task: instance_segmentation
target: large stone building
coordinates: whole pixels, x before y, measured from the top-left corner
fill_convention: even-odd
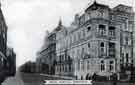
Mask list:
[[[116,73],[119,79],[122,72],[126,73],[127,74],[131,72],[129,68],[133,66],[134,65],[135,67],[135,59],[133,50],[135,45],[133,38],[134,34],[134,13],[132,7],[120,4],[114,8],[110,8],[109,6],[95,2],[83,11],[85,12],[82,15],[76,14],[73,22],[70,27],[66,27],[62,25],[62,21],[56,29],[57,30],[56,35],[56,57],[55,74],[58,75],[69,76],[73,76],[77,78],[78,79],[86,79],[94,74],[96,74],[102,76],[106,76],[109,78],[112,74]]]

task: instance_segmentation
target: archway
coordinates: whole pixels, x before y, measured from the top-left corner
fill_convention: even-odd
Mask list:
[[[89,73],[86,75],[86,80],[91,80],[91,77]]]

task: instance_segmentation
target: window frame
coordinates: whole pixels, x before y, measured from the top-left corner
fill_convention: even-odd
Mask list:
[[[98,31],[101,36],[105,36],[107,32],[107,28],[106,30],[107,26],[106,28],[107,25],[103,24],[98,24]],[[99,26],[104,26],[104,28],[102,27]]]

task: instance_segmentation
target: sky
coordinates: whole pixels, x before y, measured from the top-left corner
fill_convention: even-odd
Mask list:
[[[43,45],[46,32],[46,30],[52,31],[57,25],[60,18],[61,18],[63,23],[65,26],[69,26],[73,19],[75,14],[77,13],[81,13],[88,5],[89,2],[90,4],[95,0],[1,0],[1,6],[8,28],[8,44],[9,46],[14,48],[14,52],[15,51],[17,56],[16,60],[17,66],[19,66],[26,62],[30,60],[35,61],[36,57],[36,53],[39,51],[42,46]],[[131,6],[132,4],[132,0],[97,0],[97,2],[105,4],[110,6],[113,7],[121,3],[122,4],[128,5]]]

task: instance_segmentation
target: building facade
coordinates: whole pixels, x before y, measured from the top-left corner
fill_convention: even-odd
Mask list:
[[[109,6],[95,2],[83,11],[85,12],[82,15],[76,14],[73,22],[70,27],[66,27],[62,25],[62,21],[56,29],[57,30],[56,35],[56,57],[55,74],[58,75],[68,76],[72,76],[78,79],[86,79],[94,74],[96,74],[102,76],[107,76],[108,78],[115,73],[117,74],[119,80],[121,74],[123,70],[124,67],[124,72],[128,74],[132,73],[131,72],[127,67],[135,66],[134,55],[135,52],[133,52],[134,50],[135,43],[133,43],[134,39],[133,40],[134,34],[134,13],[132,7],[123,5],[121,4],[113,8],[110,8]]]
[[[39,53],[38,52],[38,56],[37,60],[38,66],[40,68],[38,68],[40,71],[41,72],[49,74],[55,74],[55,63],[56,49],[56,35],[54,30],[53,32],[49,33],[48,32],[46,37],[45,38],[45,42],[44,40],[45,44],[44,43],[43,47]]]
[[[8,50],[6,49],[8,48],[7,43],[7,30],[8,30],[3,14],[1,8],[1,2],[0,5],[0,83],[4,81],[5,78],[11,76],[11,70],[10,72],[11,68],[15,70],[16,72],[16,68],[14,67],[15,65],[16,60],[15,62],[14,60],[15,58],[12,57],[15,57],[15,55],[11,55],[14,53],[15,54],[12,50],[12,52],[10,52],[11,54],[9,55],[11,56],[7,55]],[[9,63],[12,62],[12,59],[10,62],[9,58],[12,58],[13,58],[13,61],[14,63]],[[12,76],[16,73],[14,71]],[[12,66],[10,69],[9,66]]]

